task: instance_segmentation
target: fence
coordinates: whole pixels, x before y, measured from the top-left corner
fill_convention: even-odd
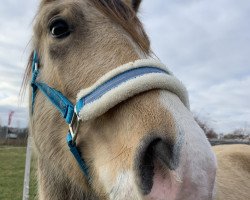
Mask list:
[[[220,145],[235,144],[245,144],[250,145],[250,141],[246,141],[238,139],[234,140],[236,139],[210,139],[209,141],[212,146]]]
[[[27,144],[28,130],[26,129],[17,129],[11,128],[8,132],[8,128],[6,127],[0,127],[0,145],[13,146],[26,146]],[[15,137],[8,137],[14,134],[17,136]]]

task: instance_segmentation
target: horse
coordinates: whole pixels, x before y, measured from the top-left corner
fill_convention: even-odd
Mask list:
[[[216,186],[215,182],[217,165],[215,155],[204,133],[196,122],[189,108],[188,98],[185,90],[180,82],[175,79],[171,73],[160,64],[154,64],[157,59],[150,48],[150,42],[137,15],[142,0],[41,0],[35,20],[34,31],[32,39],[32,53],[26,70],[25,81],[32,81],[32,89],[30,93],[30,130],[37,159],[38,193],[39,200],[68,200],[72,199],[109,200],[210,200],[215,198]],[[109,91],[102,96],[99,103],[94,100],[95,106],[84,107],[82,98],[87,94],[96,93],[95,89],[109,83],[115,84],[114,79],[141,68],[145,70],[158,70],[157,73],[148,74],[128,80],[129,82]],[[71,108],[70,103],[77,106],[65,113],[67,124],[62,116],[61,107]],[[165,82],[161,77],[167,77],[169,81]],[[69,121],[67,117],[68,113],[72,114]],[[69,138],[68,144],[65,139],[68,134]],[[76,113],[79,106],[81,111]],[[154,65],[151,69],[148,65]]]
[[[222,145],[214,146],[213,149],[217,157],[218,167],[216,179],[216,200],[222,200],[226,199],[231,200],[245,200],[249,199],[250,195],[250,190],[249,192],[250,184],[250,145],[237,144],[233,145]]]

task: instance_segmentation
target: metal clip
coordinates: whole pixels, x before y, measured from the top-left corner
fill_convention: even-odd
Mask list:
[[[35,66],[34,70],[37,71],[38,71],[38,64],[39,63],[35,62]]]
[[[72,142],[74,143],[76,140],[79,128],[80,121],[76,113],[75,112],[72,118],[71,123],[69,125],[69,130],[72,137]]]

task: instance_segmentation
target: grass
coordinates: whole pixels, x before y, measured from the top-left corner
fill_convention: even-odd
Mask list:
[[[22,200],[23,186],[24,176],[25,164],[26,148],[24,147],[12,147],[8,146],[2,147],[0,145],[0,200]],[[36,160],[32,159],[31,175],[30,184],[30,200],[34,200],[36,196],[36,182],[34,165],[35,161]]]

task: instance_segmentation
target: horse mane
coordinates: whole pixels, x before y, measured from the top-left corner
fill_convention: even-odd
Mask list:
[[[27,65],[25,69],[24,75],[23,77],[21,86],[19,94],[19,99],[22,104],[25,94],[26,90],[29,80],[29,78],[31,74],[31,70],[33,58],[33,52],[34,52],[33,50],[29,57]]]
[[[89,3],[96,7],[97,9],[116,23],[122,27],[125,31],[129,33],[135,43],[139,46],[143,53],[148,54],[151,52],[150,49],[150,42],[146,33],[145,32],[141,23],[132,7],[129,7],[127,4],[120,0],[89,0]],[[19,94],[22,100],[25,93],[25,90],[28,84],[30,75],[31,75],[31,66],[32,64],[33,50],[30,56],[28,63],[26,67],[22,82],[21,89]],[[55,0],[43,0],[40,6],[44,6],[43,5],[51,2]]]

